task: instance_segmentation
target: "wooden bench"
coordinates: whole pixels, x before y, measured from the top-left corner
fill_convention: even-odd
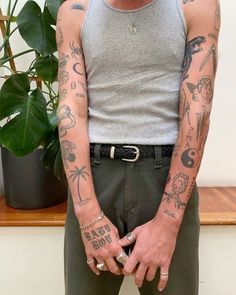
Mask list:
[[[236,225],[236,187],[199,187],[200,207],[200,215],[201,225]],[[5,200],[1,195],[0,200],[0,226],[64,226],[66,213],[66,202],[47,208],[42,209],[26,210],[14,209],[6,206]]]

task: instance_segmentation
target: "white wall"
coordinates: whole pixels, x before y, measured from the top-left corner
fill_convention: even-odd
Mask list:
[[[0,227],[0,295],[64,295],[63,256],[63,243],[64,227]],[[200,243],[200,290],[199,295],[235,295],[236,254],[236,226],[201,226]],[[133,281],[132,276],[125,280],[119,295],[139,295]]]
[[[214,101],[211,119],[211,125],[203,159],[201,168],[198,177],[198,184],[204,186],[236,186],[236,170],[234,166],[236,165],[236,138],[235,134],[236,128],[236,97],[234,93],[235,89],[236,49],[236,39],[233,33],[236,26],[236,19],[235,15],[236,7],[236,2],[231,0],[221,1],[222,17],[222,27],[220,36],[218,73],[217,74]],[[13,50],[16,52],[24,46],[23,41],[19,42],[19,38],[17,34],[12,43]],[[27,60],[17,59],[17,65],[20,69],[24,65]],[[6,11],[6,8],[8,1],[3,0],[1,4],[3,11]],[[27,0],[19,0],[19,4],[23,5]],[[1,191],[1,176],[0,174],[0,193]],[[44,0],[39,0],[38,3],[42,3]]]
[[[221,0],[222,20],[222,24],[219,42],[219,61],[216,81],[214,101],[211,118],[211,125],[209,134],[205,149],[203,160],[198,179],[198,183],[202,185],[229,186],[236,186],[236,126],[236,102],[235,87],[236,77],[235,73],[236,63],[236,39],[233,33],[236,26],[236,20],[235,16],[236,8],[236,2],[231,0]]]

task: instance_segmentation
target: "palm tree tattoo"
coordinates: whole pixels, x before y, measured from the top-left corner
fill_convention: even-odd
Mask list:
[[[75,165],[75,169],[70,171],[71,172],[71,176],[70,174],[69,178],[72,178],[73,183],[76,179],[77,181],[77,187],[78,201],[74,202],[74,204],[79,204],[77,205],[83,206],[87,204],[91,198],[83,199],[83,198],[80,193],[80,184],[81,176],[86,182],[86,175],[89,176],[88,172],[85,171],[86,166],[79,168],[76,166]]]

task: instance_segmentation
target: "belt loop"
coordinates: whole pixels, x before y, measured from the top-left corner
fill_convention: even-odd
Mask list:
[[[96,143],[94,149],[94,158],[95,156],[94,161],[94,163],[97,164],[101,164],[101,158],[100,153],[101,145],[100,143]]]
[[[154,158],[154,167],[155,169],[163,167],[162,166],[162,147],[159,145],[155,145],[154,148],[155,155]]]

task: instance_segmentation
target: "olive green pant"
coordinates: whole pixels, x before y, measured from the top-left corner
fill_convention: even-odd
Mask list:
[[[95,189],[97,198],[102,209],[106,215],[118,229],[121,238],[136,227],[147,222],[153,218],[161,201],[170,165],[171,156],[166,156],[162,157],[160,145],[155,147],[155,158],[148,158],[140,159],[136,162],[129,162],[118,159],[101,158],[98,144],[95,156],[91,156],[91,165]],[[169,270],[169,279],[166,288],[161,292],[157,291],[157,286],[159,279],[159,270],[157,271],[155,279],[151,282],[145,280],[142,287],[139,290],[140,294],[151,295],[151,294],[176,295],[198,295],[199,273],[198,258],[199,231],[200,227],[198,207],[198,192],[195,184],[191,195],[186,207],[178,235],[175,250],[173,254]],[[78,221],[75,215],[71,195],[69,191],[65,228],[64,245],[64,264],[65,286],[65,295],[107,295],[118,294],[124,277],[115,275],[109,272],[102,272],[100,276],[96,276],[90,269],[87,264]]]

